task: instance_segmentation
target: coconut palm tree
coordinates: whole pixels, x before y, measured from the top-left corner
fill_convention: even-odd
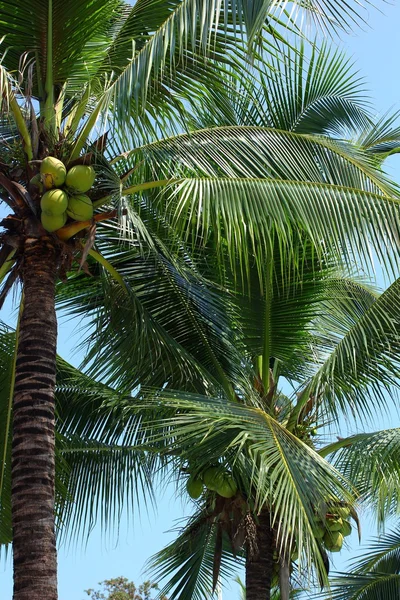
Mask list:
[[[227,500],[207,489],[199,499],[196,512],[176,540],[152,559],[153,572],[158,578],[171,576],[163,592],[174,598],[199,598],[216,583],[222,561],[222,574],[228,573],[235,555],[246,557],[246,595],[250,598],[268,597],[274,573],[280,572],[282,597],[288,597],[286,574],[293,568],[307,578],[307,559],[316,566],[322,581],[328,564],[325,549],[318,540],[320,521],[325,522],[325,515],[336,511],[329,503],[352,504],[351,493],[358,494],[355,487],[360,479],[325,462],[323,456],[331,454],[336,445],[319,450],[314,431],[343,411],[360,415],[371,410],[372,399],[379,403],[374,408],[379,411],[386,399],[378,388],[398,386],[398,365],[399,323],[393,307],[397,304],[400,284],[398,280],[379,297],[355,280],[341,278],[336,274],[317,283],[314,270],[307,280],[305,269],[303,281],[279,282],[283,270],[279,261],[274,261],[274,284],[269,317],[274,325],[268,387],[262,381],[264,328],[260,328],[259,319],[267,300],[256,296],[255,286],[251,300],[243,293],[236,302],[240,309],[233,313],[233,320],[243,351],[243,360],[253,377],[253,392],[243,393],[238,384],[236,401],[222,397],[212,398],[161,391],[153,402],[159,406],[165,402],[178,413],[160,423],[160,434],[153,434],[163,450],[179,456],[180,480],[185,482],[188,474],[205,479],[210,465],[218,465],[221,471],[232,473],[240,491]],[[294,392],[289,397],[286,380],[294,381]],[[373,331],[380,331],[370,346],[365,346]],[[355,439],[340,440],[340,446],[351,446]],[[296,566],[297,558],[291,559],[295,547],[300,554],[300,563]],[[392,486],[392,493],[398,503],[398,491]],[[358,515],[352,512],[356,525]]]
[[[116,235],[155,247],[147,227],[156,214],[152,210],[158,189],[163,215],[178,234],[182,229],[207,233],[208,217],[227,230],[228,249],[232,257],[244,245],[249,232],[239,225],[254,215],[253,198],[269,197],[259,217],[276,219],[276,231],[284,238],[286,223],[299,221],[301,228],[342,248],[363,253],[368,247],[354,231],[354,210],[361,227],[371,232],[377,248],[398,235],[397,192],[371,163],[352,149],[322,139],[283,134],[264,128],[260,138],[253,129],[191,132],[160,141],[161,137],[184,130],[181,118],[187,97],[200,97],[204,86],[217,88],[224,68],[245,65],[248,55],[264,45],[262,31],[271,45],[282,17],[280,2],[223,3],[174,0],[160,7],[157,1],[138,0],[133,7],[116,0],[67,3],[56,0],[37,0],[23,7],[16,1],[0,2],[1,15],[0,34],[3,45],[0,80],[2,105],[1,199],[11,212],[2,222],[0,276],[3,283],[0,302],[18,279],[23,287],[18,333],[18,351],[15,359],[12,470],[12,509],[15,588],[14,599],[56,598],[56,555],[54,529],[54,398],[57,326],[55,311],[55,286],[74,266],[86,269],[88,255],[114,280],[118,295],[132,296],[114,266],[92,245]],[[320,21],[325,17],[339,26],[356,17],[350,5],[342,0],[338,10],[329,3],[307,3],[306,9]],[[340,200],[347,213],[333,229],[315,218],[315,208],[324,197],[328,211]],[[256,220],[249,237],[265,251],[270,228]],[[324,179],[317,164],[330,162],[331,176]],[[240,160],[245,154],[258,158],[254,166]],[[304,158],[295,164],[287,158],[295,152]],[[58,191],[65,184],[70,198]],[[75,173],[86,173],[86,183]],[[342,169],[345,159],[352,168]],[[76,198],[87,190],[90,196]]]
[[[264,271],[260,277],[259,266],[251,248],[249,261],[253,261],[242,284],[232,283],[232,293],[239,293],[238,304],[232,312],[230,330],[242,330],[242,366],[249,360],[253,375],[246,380],[255,382],[255,399],[248,389],[243,393],[243,379],[232,384],[239,397],[262,408],[268,414],[282,398],[275,388],[277,379],[296,381],[300,391],[292,411],[284,415],[285,426],[299,438],[311,441],[310,434],[318,420],[335,417],[342,411],[358,414],[371,410],[367,398],[383,400],[382,385],[387,390],[396,385],[399,372],[395,348],[398,343],[398,324],[393,308],[397,301],[399,282],[395,283],[379,300],[356,281],[346,280],[343,296],[337,296],[341,280],[334,277],[332,287],[318,309],[318,300],[307,297],[307,277],[304,268],[297,280],[297,285],[305,294],[307,308],[301,301],[290,260],[282,261],[281,248],[270,255],[272,289],[269,293]],[[177,571],[164,591],[169,594],[175,585],[175,597],[192,597],[192,593],[204,594],[213,578],[215,585],[223,550],[230,561],[232,549],[221,547],[223,535],[231,536],[233,508],[223,503],[211,507],[207,500],[176,542],[155,558],[157,577]],[[282,69],[275,69],[276,79],[281,78],[280,85],[267,81],[265,86],[250,87],[231,97],[224,93],[210,94],[209,111],[195,116],[196,126],[216,125],[222,114],[230,125],[243,117],[268,122],[272,106],[281,108],[279,117],[288,129],[298,127],[310,132],[313,118],[308,121],[308,103],[302,104],[300,117],[289,103],[273,103],[273,92],[278,89],[281,99],[284,92]],[[212,426],[212,409],[208,406],[201,412],[199,396],[193,420],[198,425],[186,430],[192,448],[184,456],[188,463],[198,463],[197,450],[205,457],[205,464],[197,467],[199,473],[211,463],[218,463],[218,453],[231,438],[222,425],[235,430],[237,447],[242,448],[243,436],[251,437],[247,421],[243,430],[224,414],[219,403],[216,425]],[[271,530],[271,514],[260,515],[253,529],[258,530],[261,561],[247,561],[248,582],[255,586],[247,591],[250,597],[267,597],[278,533],[262,536],[261,532]],[[385,136],[384,132],[390,120],[383,119],[372,135],[365,132],[358,136],[359,144],[378,160],[396,147],[398,132]],[[310,112],[322,113],[326,103],[343,109],[347,99],[340,96],[334,100],[323,87],[328,99],[313,85],[313,73],[321,74],[321,64],[328,58],[322,53],[317,60],[314,56],[306,78],[310,95]],[[331,122],[325,116],[315,124],[328,130],[349,126],[350,114],[345,112],[344,122],[330,110]],[[363,327],[376,327],[379,322],[383,335],[366,347],[364,340],[371,337]],[[303,266],[307,256],[303,247],[293,262]],[[202,441],[203,436],[216,444],[218,449],[212,453]],[[229,447],[232,471],[237,467],[238,455]],[[333,316],[329,307],[330,301],[340,306],[343,311]],[[316,286],[315,263],[309,273],[311,285]],[[292,56],[288,62],[296,64],[295,72],[297,81],[301,70]],[[293,82],[285,82],[289,99],[294,87]],[[213,428],[221,428],[221,439],[215,440]],[[239,509],[238,525],[243,526],[243,507]],[[338,60],[332,60],[331,69],[338,73]],[[311,319],[313,334],[309,337],[307,318]],[[334,86],[340,86],[340,78],[328,79]],[[316,327],[323,339],[319,351]],[[183,402],[175,406],[181,411],[189,406]],[[317,372],[311,375],[319,360],[323,361]],[[178,427],[172,426],[172,440],[177,434]],[[291,532],[295,524],[290,522],[284,526]],[[210,271],[204,266],[201,271],[212,278]],[[291,253],[297,246],[291,238]],[[390,356],[383,356],[390,345]],[[176,451],[183,451],[179,440]],[[240,471],[237,475],[242,482],[244,476]],[[353,473],[350,481],[358,483]],[[348,86],[349,78],[342,78]],[[260,314],[264,317],[260,328]],[[352,444],[346,439],[342,445]],[[297,99],[302,94],[292,94]],[[233,545],[233,553],[239,549]],[[252,494],[246,489],[245,496]]]

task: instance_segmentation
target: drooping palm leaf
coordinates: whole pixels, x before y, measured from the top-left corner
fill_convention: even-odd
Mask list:
[[[118,523],[121,512],[128,507],[131,514],[139,498],[148,499],[149,505],[153,500],[153,485],[164,459],[153,453],[147,453],[141,439],[135,439],[133,433],[140,423],[140,414],[127,422],[118,408],[110,410],[108,406],[118,404],[119,394],[102,384],[96,382],[58,357],[56,400],[57,422],[56,451],[56,508],[58,535],[60,539],[71,539],[88,536],[95,523],[101,523],[105,529]],[[13,369],[15,342],[15,332],[2,324],[0,335],[0,445],[1,459],[0,482],[0,546],[3,550],[12,540],[11,511],[11,429],[10,380]],[[124,427],[131,426],[130,439],[142,443],[140,448],[124,443]]]
[[[332,585],[330,599],[335,600],[394,600],[398,598],[400,590],[400,545],[399,528],[387,533],[383,537],[377,538],[369,546],[369,552],[356,558],[349,566],[351,573],[340,573],[332,578]]]
[[[73,277],[59,288],[59,304],[76,314],[86,314],[89,319],[89,337],[92,345],[85,364],[93,362],[89,371],[94,375],[100,372],[102,379],[121,383],[125,389],[132,390],[138,385],[171,386],[183,385],[200,389],[209,386],[229,388],[227,378],[231,372],[235,372],[233,379],[239,381],[243,376],[237,350],[233,344],[227,323],[228,318],[222,295],[208,285],[191,269],[190,258],[186,256],[187,264],[181,265],[150,249],[146,255],[138,248],[133,250],[116,239],[112,242],[112,228],[106,228],[110,236],[105,245],[99,237],[98,247],[113,264],[123,278],[125,288],[121,288],[102,268],[102,275],[96,266],[91,267],[96,275],[94,281],[82,273]]]
[[[294,535],[301,556],[304,551],[303,566],[312,557],[317,568],[322,570],[321,556],[312,533],[315,515],[328,493],[333,493],[339,497],[350,499],[351,495],[342,476],[328,463],[320,459],[315,451],[291,434],[272,417],[263,411],[227,401],[186,394],[159,392],[154,402],[160,406],[165,402],[178,413],[172,418],[159,421],[160,433],[155,432],[150,438],[154,444],[179,454],[180,458],[193,465],[201,472],[213,464],[222,464],[229,467],[242,492],[255,512],[263,506],[270,507],[273,514],[273,522],[280,532],[283,549],[290,545]],[[151,426],[154,431],[154,422]]]
[[[398,386],[399,370],[398,360],[399,328],[396,308],[399,302],[400,280],[396,280],[370,307],[360,318],[349,324],[347,331],[343,331],[343,337],[307,386],[307,391],[317,396],[334,415],[340,409],[346,412],[360,415],[370,413],[379,406],[385,406],[387,399],[393,395]]]
[[[200,507],[179,532],[175,540],[155,555],[149,560],[148,567],[152,576],[158,580],[171,576],[169,580],[161,590],[159,596],[167,595],[171,600],[179,598],[181,600],[199,600],[205,597],[209,597],[212,591],[215,544],[217,532],[217,521],[209,513],[206,505]],[[222,579],[231,575],[232,571],[238,568],[241,563],[240,559],[235,559],[228,543],[224,540],[222,551],[220,574]]]
[[[364,501],[372,506],[379,521],[383,524],[387,517],[397,514],[400,501],[399,493],[400,485],[400,429],[390,429],[376,432],[355,435],[328,446],[322,450],[323,455],[331,454],[331,461],[348,479],[352,481],[363,497]]]

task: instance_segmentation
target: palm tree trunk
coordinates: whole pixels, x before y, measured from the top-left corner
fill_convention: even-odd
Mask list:
[[[273,572],[273,557],[275,544],[274,541],[274,534],[271,528],[270,518],[270,514],[267,509],[263,509],[260,514],[256,526],[254,545],[254,551],[250,552],[249,545],[247,545],[246,560],[246,600],[270,600],[271,583]]]
[[[56,374],[56,353],[57,325],[55,311],[55,284],[58,260],[58,252],[51,238],[47,236],[39,238],[35,236],[26,238],[22,275],[24,295],[22,312],[20,321],[14,392],[12,460],[12,512],[13,534],[14,590],[13,600],[57,600],[57,563],[54,521],[54,490],[55,470],[54,447],[54,393]]]

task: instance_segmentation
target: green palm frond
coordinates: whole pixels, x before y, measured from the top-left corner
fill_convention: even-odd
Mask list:
[[[160,407],[165,403],[176,412],[174,417],[159,421],[160,433],[153,433],[149,443],[179,454],[181,460],[195,466],[198,472],[204,471],[208,466],[218,464],[229,467],[243,495],[247,498],[255,515],[261,507],[269,507],[273,515],[273,523],[280,531],[283,553],[295,538],[303,566],[311,559],[317,569],[323,571],[320,553],[312,532],[316,515],[327,495],[331,494],[353,501],[346,481],[330,464],[320,458],[317,453],[289,432],[272,417],[260,410],[221,400],[187,394],[159,392],[154,402]]]
[[[344,254],[351,264],[358,256],[365,266],[370,264],[371,248],[375,250],[382,265],[392,272],[396,269],[396,257],[392,257],[388,239],[395,245],[399,235],[398,200],[353,188],[324,184],[285,180],[261,179],[196,178],[180,179],[169,187],[167,196],[162,199],[172,221],[185,238],[189,239],[194,226],[206,240],[212,230],[217,239],[226,238],[226,245],[218,248],[219,252],[226,252],[232,261],[238,253],[243,256],[243,264],[247,267],[248,247],[261,265],[275,235],[281,239],[282,247],[290,247],[290,231],[294,229],[305,232],[321,252],[320,240]],[[381,226],[376,229],[377,214]]]
[[[400,585],[400,575],[396,574],[377,573],[361,574],[346,573],[333,579],[331,583],[331,595],[324,598],[331,600],[395,600],[399,597]]]
[[[400,502],[400,429],[390,429],[371,433],[355,435],[328,446],[323,451],[323,455],[331,454],[331,461],[356,487],[366,503],[372,505],[379,521],[383,523],[388,516],[397,515]]]
[[[210,597],[212,590],[214,556],[217,532],[217,519],[211,515],[206,503],[196,511],[179,531],[176,539],[150,559],[147,566],[152,576],[158,580],[168,578],[168,581],[159,593],[159,597],[167,595],[172,600],[199,600]],[[222,581],[230,576],[241,564],[240,558],[233,556],[228,541],[223,537],[220,574]]]
[[[397,110],[396,112],[384,114],[377,122],[364,129],[356,142],[369,153],[379,156],[383,158],[388,155],[399,151],[400,145],[400,127],[397,125],[400,114]]]
[[[82,1],[72,0],[67,3],[57,0],[33,0],[29,4],[22,6],[17,0],[11,1],[7,0],[0,3],[0,13],[2,17],[0,23],[0,37],[5,36],[2,47],[8,50],[3,54],[2,63],[11,72],[18,73],[23,67],[20,57],[25,57],[25,66],[35,60],[35,80],[36,94],[42,95],[39,90],[44,88],[49,51],[48,42],[49,9],[52,11],[52,26],[53,32],[51,54],[52,52],[52,76],[54,84],[62,86],[68,77],[75,62],[80,55],[87,41],[95,37],[106,30],[121,6],[120,0],[88,0]]]
[[[399,353],[399,326],[396,308],[399,302],[400,280],[396,280],[389,288],[382,293],[358,319],[348,323],[348,330],[338,342],[336,346],[307,386],[307,393],[315,395],[336,416],[339,409],[350,414],[370,414],[373,410],[386,405],[388,398],[394,398],[398,387],[399,369],[398,359]]]
[[[195,265],[187,254],[181,265],[164,254],[150,250],[146,253],[122,243],[117,239],[112,240],[113,230],[108,226],[103,230],[109,234],[106,242],[99,235],[98,246],[124,279],[124,288],[110,278],[105,270],[91,262],[90,269],[97,275],[92,280],[82,273],[73,276],[59,288],[59,305],[78,315],[87,315],[91,346],[85,362],[91,374],[101,374],[103,380],[117,382],[130,391],[139,385],[166,386],[188,386],[192,389],[223,388],[229,393],[228,376],[239,383],[243,376],[238,350],[233,343],[234,333],[229,331],[226,300],[218,289],[214,289],[196,273]]]
[[[56,507],[58,534],[59,538],[77,539],[88,535],[95,524],[100,522],[105,529],[118,523],[122,511],[128,507],[134,513],[134,506],[140,497],[150,505],[154,501],[153,488],[159,469],[164,463],[163,457],[146,451],[145,440],[134,433],[140,425],[140,414],[124,418],[123,411],[117,406],[122,396],[110,388],[95,381],[58,357],[57,363],[56,411],[57,415],[56,456]],[[16,333],[1,323],[0,338],[0,441],[1,462],[0,481],[0,546],[5,547],[12,541],[11,510],[11,432],[10,381],[13,365]],[[139,443],[140,447],[125,443],[129,436],[128,442]]]
[[[350,132],[364,131],[369,124],[369,105],[365,96],[364,82],[354,68],[353,64],[341,53],[323,44],[319,49],[315,44],[306,46],[304,43],[293,50],[289,48],[284,52],[267,55],[255,62],[255,67],[252,73],[245,73],[239,80],[234,73],[226,75],[225,87],[209,87],[201,107],[193,101],[192,109],[195,126],[200,129],[224,125],[255,125],[300,133],[319,134],[346,138]]]
[[[162,463],[158,457],[139,448],[114,444],[108,444],[93,440],[83,439],[79,436],[57,437],[56,469],[59,486],[64,492],[58,495],[57,510],[59,538],[73,540],[88,536],[95,525],[100,523],[104,531],[113,529],[119,522],[124,509],[131,515],[135,513],[135,506],[139,498],[143,499],[145,505],[150,506],[155,504],[153,486],[158,470]]]
[[[234,178],[270,178],[339,185],[391,195],[396,189],[376,167],[366,154],[350,143],[314,134],[304,134],[267,127],[234,126],[232,127],[219,127],[196,131],[156,142],[125,154],[121,158],[131,158],[123,168],[129,168],[142,159],[146,160],[149,169],[161,169],[158,179],[177,177],[192,173],[206,177],[224,176]],[[171,172],[171,162],[176,163],[176,172]]]
[[[354,568],[357,572],[365,572],[370,571],[400,574],[400,529],[398,527],[392,531],[386,532],[380,537],[374,539],[368,546],[369,552],[351,562]]]
[[[400,590],[400,532],[398,528],[375,540],[369,546],[369,553],[361,555],[351,562],[349,566],[351,573],[340,573],[332,578],[331,593],[328,600],[394,600],[398,598]]]
[[[236,280],[233,284],[240,293],[236,292],[235,300],[239,316],[237,320],[243,339],[246,355],[255,356],[264,355],[266,334],[270,337],[269,348],[270,355],[263,360],[273,359],[279,363],[279,376],[303,384],[326,359],[327,355],[334,350],[337,344],[347,330],[349,321],[352,325],[371,305],[376,299],[376,294],[367,286],[356,278],[346,276],[346,269],[339,270],[327,255],[322,261],[317,258],[313,247],[305,240],[299,241],[294,235],[291,244],[290,256],[281,257],[279,246],[274,251],[270,296],[267,295],[264,287],[260,289],[260,276],[255,267],[249,268],[250,276],[242,287]],[[268,315],[266,304],[269,296]]]

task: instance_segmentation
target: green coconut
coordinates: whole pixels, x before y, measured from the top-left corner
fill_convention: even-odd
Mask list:
[[[93,216],[93,206],[92,202],[88,196],[84,194],[79,195],[70,196],[68,202],[67,214],[75,221],[83,221],[90,220]]]
[[[334,516],[336,517],[326,517],[326,529],[331,532],[335,532],[340,530],[342,528],[343,524],[343,520],[339,517]]]
[[[58,189],[53,189],[46,192],[42,197],[40,203],[42,212],[50,216],[54,216],[63,214],[67,210],[68,204],[68,197],[66,193],[62,190]]]
[[[198,478],[194,477],[190,477],[187,482],[186,484],[186,488],[189,495],[192,499],[198,499],[201,495],[203,491],[203,482]]]
[[[41,215],[41,222],[45,230],[49,232],[53,232],[61,228],[65,225],[67,218],[66,213],[55,215],[50,215],[46,213],[42,212]]]
[[[61,161],[54,157],[49,156],[44,159],[41,164],[40,170],[42,181],[47,190],[49,189],[62,186],[64,184],[66,177],[66,167]]]
[[[220,487],[223,482],[224,478],[224,474],[220,467],[210,467],[203,473],[203,481],[206,486],[209,490],[216,491]]]
[[[332,552],[338,552],[341,550],[343,543],[343,535],[339,531],[331,532],[327,531],[324,536],[323,540],[326,549]]]
[[[38,188],[37,189],[37,190],[41,195],[45,190],[41,177],[40,173],[38,173],[38,174],[31,178],[30,182],[29,183],[30,187]]]
[[[96,175],[93,167],[85,165],[76,165],[71,168],[68,172],[66,176],[65,182],[68,189],[71,193],[78,194],[83,193],[89,190],[92,186],[94,182]]]
[[[325,534],[326,530],[322,523],[318,523],[315,528],[314,531],[314,535],[315,539],[319,540],[323,538]]]
[[[346,537],[350,535],[352,531],[352,527],[348,520],[344,520],[343,523],[342,528],[340,529],[340,533],[344,536],[342,537]]]
[[[231,498],[236,494],[237,490],[237,485],[235,479],[230,475],[226,475],[218,486],[216,490],[219,495],[225,498]]]
[[[337,516],[343,519],[347,519],[350,515],[350,508],[347,506],[337,506],[339,507],[335,507],[334,512]]]

